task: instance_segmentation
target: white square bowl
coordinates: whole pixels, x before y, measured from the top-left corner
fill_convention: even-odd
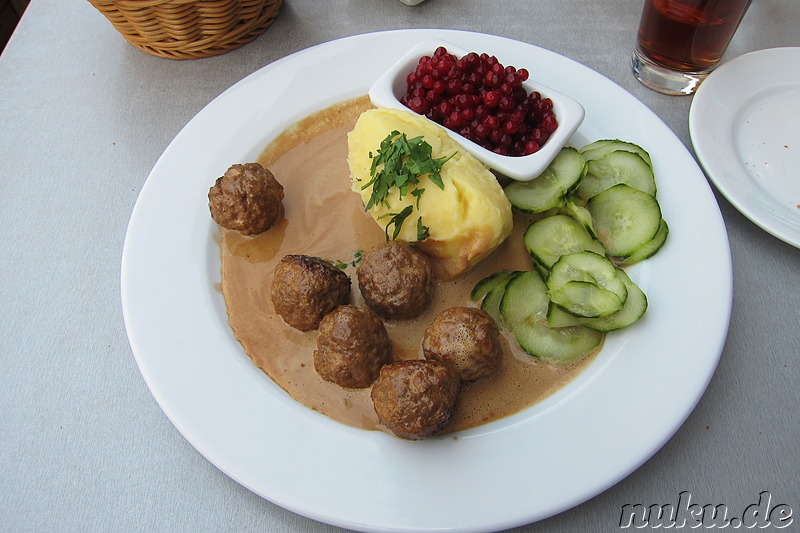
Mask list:
[[[547,167],[581,124],[585,115],[585,110],[578,102],[554,90],[529,80],[522,84],[528,93],[538,91],[543,97],[552,99],[554,112],[558,121],[558,127],[540,149],[536,153],[525,156],[503,156],[486,149],[474,142],[451,130],[445,128],[449,135],[484,164],[490,168],[510,178],[520,181],[529,181],[540,175]],[[407,87],[406,78],[409,73],[416,69],[419,59],[426,55],[431,56],[438,47],[442,46],[457,57],[462,57],[470,52],[452,43],[434,39],[428,39],[415,46],[378,78],[369,91],[369,96],[373,104],[379,107],[393,108],[413,112],[399,101],[399,97],[405,93]],[[515,65],[515,67],[534,70],[525,65]]]

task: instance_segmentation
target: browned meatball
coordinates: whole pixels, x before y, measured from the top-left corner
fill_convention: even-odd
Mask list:
[[[499,330],[493,318],[483,310],[466,307],[454,307],[443,310],[425,330],[422,347],[425,358],[429,360],[435,360],[451,366],[463,381],[474,381],[495,375],[500,369],[502,358],[502,349]]]
[[[313,355],[315,369],[323,379],[348,388],[365,388],[372,384],[377,377],[381,367],[392,361],[392,345],[384,325],[380,318],[369,308],[361,308],[351,305],[345,305],[337,308],[322,319],[319,326],[316,350]]]
[[[454,412],[460,386],[459,378],[452,369],[440,363],[426,360],[405,360],[382,366],[378,379],[373,384],[371,396],[379,421],[397,437],[410,440],[420,440],[441,431],[451,419]]]
[[[357,276],[359,287],[366,304],[380,316],[389,319],[410,319],[418,316],[426,310],[432,299],[434,288],[434,277],[428,258],[405,242],[399,241],[388,241],[364,254],[357,270]]]
[[[323,259],[302,255],[286,255],[276,267],[271,288],[271,298],[276,311],[289,325],[301,331],[309,331],[317,328],[322,318],[337,307],[348,303],[350,297],[351,285],[350,278],[341,270],[336,268]]]
[[[234,164],[219,178],[209,191],[209,205],[212,217],[220,226],[250,236],[262,233],[271,227],[279,217],[284,193],[282,185],[276,180],[271,171],[256,163]]]

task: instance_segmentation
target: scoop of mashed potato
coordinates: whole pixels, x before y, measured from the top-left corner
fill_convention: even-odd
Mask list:
[[[411,204],[414,208],[412,213],[403,223],[397,239],[412,242],[417,240],[417,225],[419,217],[428,229],[428,237],[420,243],[420,249],[435,260],[440,275],[452,279],[466,272],[494,251],[510,234],[513,222],[511,206],[495,177],[485,166],[450,137],[442,127],[423,117],[407,111],[382,108],[365,111],[359,118],[353,130],[348,136],[349,164],[354,190],[362,196],[363,203],[367,206],[373,187],[362,188],[371,181],[372,155],[376,155],[382,141],[393,131],[404,132],[409,140],[420,135],[431,146],[433,159],[456,154],[443,165],[441,172],[443,189],[432,182],[427,175],[421,177],[418,187],[425,190],[418,198],[410,194],[401,197],[398,188],[392,188],[387,197],[388,206],[381,204],[372,207],[369,212],[379,225],[385,230],[392,217],[384,215],[400,212]]]

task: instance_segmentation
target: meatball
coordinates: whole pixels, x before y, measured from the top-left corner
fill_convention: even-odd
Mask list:
[[[440,363],[426,360],[405,360],[384,365],[372,387],[371,396],[379,421],[397,437],[409,440],[420,440],[441,431],[453,416],[460,387],[460,380],[451,368]]]
[[[271,289],[271,298],[276,311],[287,324],[301,331],[309,331],[317,328],[322,318],[337,307],[348,303],[351,290],[351,282],[346,273],[320,258],[301,255],[286,255],[275,268]]]
[[[495,375],[500,369],[502,358],[502,349],[499,330],[493,318],[483,310],[467,307],[453,307],[441,311],[425,331],[422,345],[424,357],[429,360],[434,360],[450,366],[456,371],[462,381],[470,382]]]
[[[358,285],[366,304],[380,316],[387,319],[408,319],[417,317],[426,310],[432,299],[434,287],[434,278],[430,262],[426,256],[403,241],[388,241],[364,254],[357,270]]]
[[[319,326],[316,350],[313,355],[315,368],[322,378],[346,388],[365,388],[372,384],[377,377],[381,367],[392,361],[392,345],[385,327],[380,318],[370,308],[360,308],[353,305],[344,305],[337,308],[322,319]]]
[[[256,163],[234,164],[218,179],[209,191],[209,206],[213,220],[224,228],[237,231],[248,236],[256,235],[264,232],[272,226],[279,217],[284,193],[282,185],[276,180],[271,171]]]

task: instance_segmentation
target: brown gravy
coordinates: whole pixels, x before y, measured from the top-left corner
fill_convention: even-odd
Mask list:
[[[284,218],[266,233],[255,237],[244,237],[235,232],[222,230],[222,291],[226,302],[230,325],[236,337],[255,364],[297,401],[345,424],[364,429],[380,429],[371,403],[369,389],[350,390],[322,380],[314,370],[312,355],[316,345],[316,331],[303,333],[288,327],[274,311],[270,297],[273,268],[284,255],[300,253],[350,263],[356,251],[368,249],[384,240],[384,233],[364,210],[359,195],[350,190],[346,137],[361,112],[371,107],[367,96],[346,101],[314,114],[290,128],[269,145],[260,156],[259,162],[270,169],[285,189]],[[543,362],[523,353],[514,342],[504,336],[504,362],[500,374],[492,379],[463,386],[455,417],[447,428],[448,432],[471,428],[519,412],[552,394],[579,373],[591,358],[566,366]],[[515,231],[494,255],[457,281],[438,283],[435,304],[420,318],[409,321],[385,321],[395,349],[394,359],[422,358],[421,343],[423,332],[436,314],[447,307],[469,305],[469,294],[474,284],[485,276],[500,269],[530,269],[531,265],[521,237],[526,225],[523,217],[515,220]],[[345,269],[353,281],[353,303],[363,305],[355,279],[355,266]]]

